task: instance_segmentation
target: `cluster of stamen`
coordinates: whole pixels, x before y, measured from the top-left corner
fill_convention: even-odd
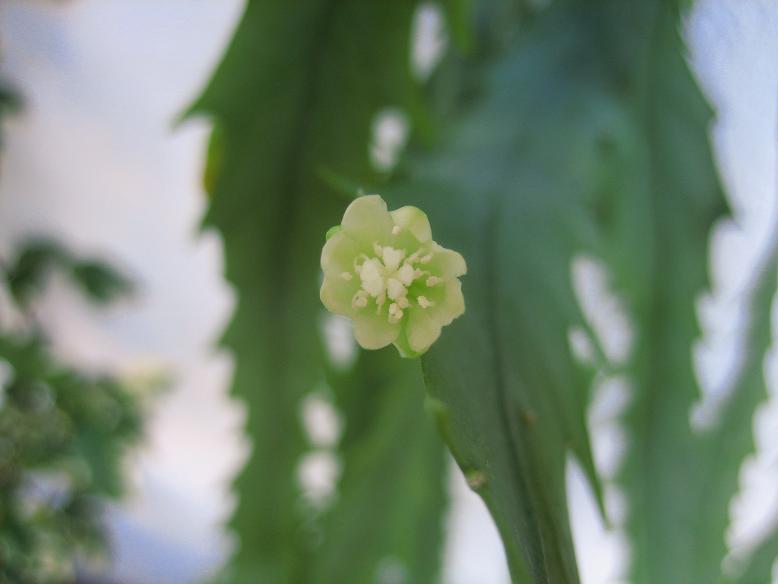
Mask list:
[[[371,298],[375,299],[376,313],[380,315],[383,305],[388,302],[388,321],[393,324],[399,322],[404,315],[404,311],[414,303],[425,310],[435,304],[424,295],[418,295],[414,298],[409,298],[408,291],[414,281],[424,278],[425,287],[432,287],[441,284],[443,280],[422,268],[432,260],[433,255],[419,250],[406,257],[406,251],[373,243],[374,258],[363,253],[354,259],[354,273],[344,271],[340,276],[348,282],[355,276],[360,279],[360,288],[352,297],[352,307],[359,309],[367,307]]]

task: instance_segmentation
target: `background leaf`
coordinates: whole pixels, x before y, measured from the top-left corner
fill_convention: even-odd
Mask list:
[[[29,304],[35,296],[42,292],[51,271],[58,270],[64,272],[76,284],[80,287],[87,298],[96,303],[105,305],[121,296],[131,293],[132,285],[128,278],[107,263],[94,259],[86,259],[75,257],[61,244],[52,240],[40,238],[28,241],[19,246],[12,261],[5,270],[4,276],[15,301],[23,307]]]
[[[706,472],[705,485],[709,487],[710,505],[723,505],[727,510],[730,499],[738,486],[739,472],[745,457],[755,450],[752,421],[757,406],[767,398],[764,357],[772,341],[772,317],[778,279],[778,242],[773,241],[771,252],[768,256],[751,292],[749,322],[741,364],[733,376],[733,381],[728,392],[729,397],[716,425],[705,435],[703,445],[703,461]],[[762,537],[740,568],[740,574],[731,581],[739,584],[756,584],[770,581],[778,554],[778,529],[774,524],[770,531]],[[728,514],[710,513],[699,516],[716,535],[722,534],[727,524]],[[724,547],[723,537],[701,538],[701,544],[719,555]]]
[[[440,400],[449,443],[465,473],[475,477],[503,535],[515,579],[560,582],[577,580],[565,509],[564,461],[567,448],[574,450],[597,485],[583,419],[588,387],[573,375],[575,364],[565,341],[572,326],[583,326],[567,274],[575,252],[585,250],[599,254],[614,271],[634,316],[637,341],[627,372],[638,387],[627,421],[633,438],[623,478],[633,502],[628,529],[636,542],[632,574],[636,582],[714,581],[719,573],[727,504],[737,484],[723,479],[741,464],[750,440],[741,440],[728,464],[699,468],[700,450],[689,423],[689,411],[697,395],[689,352],[697,334],[694,302],[706,285],[708,230],[725,208],[709,151],[707,132],[710,114],[688,70],[679,31],[680,11],[675,2],[646,1],[632,5],[612,1],[585,8],[570,2],[532,16],[519,40],[485,80],[480,96],[464,95],[474,106],[463,122],[442,133],[440,152],[409,164],[409,184],[398,192],[396,203],[413,202],[428,210],[443,244],[463,251],[471,269],[464,286],[469,311],[424,359],[430,393]],[[733,425],[750,437],[748,421],[756,402],[753,389],[747,406]],[[712,479],[720,493],[703,485]]]
[[[735,584],[760,584],[764,582],[770,582],[778,553],[778,530],[774,525],[769,533],[765,535],[747,559],[744,566],[741,567],[741,573],[736,577],[732,579],[725,579],[724,582],[732,582]]]
[[[434,426],[421,406],[424,390],[418,361],[399,360],[396,349],[390,347],[377,352],[361,351],[354,370],[345,375],[330,374],[330,380],[347,423],[339,449],[344,468],[335,505],[329,512],[323,530],[323,543],[312,582],[325,583],[402,581],[415,582],[436,582],[440,565],[443,536],[443,517],[446,501],[447,458]]]
[[[429,212],[435,236],[443,245],[463,252],[470,270],[462,282],[468,311],[451,326],[423,359],[428,388],[435,402],[444,436],[469,481],[486,502],[502,534],[514,581],[576,582],[578,578],[568,521],[565,488],[565,463],[569,450],[575,453],[598,489],[584,418],[589,386],[569,348],[568,335],[573,326],[585,326],[570,283],[570,265],[576,251],[587,242],[592,227],[589,206],[597,191],[605,158],[600,138],[619,117],[605,79],[595,34],[586,15],[561,6],[536,17],[518,43],[487,69],[482,92],[461,123],[448,125],[441,133],[438,150],[408,162],[408,181],[391,194],[395,206],[412,202]]]
[[[0,120],[1,120],[10,113],[14,112],[20,108],[21,102],[18,96],[4,81],[0,80]],[[3,137],[0,136],[0,147],[2,144]]]
[[[100,515],[103,500],[122,494],[122,462],[128,450],[140,438],[142,409],[137,395],[114,378],[92,376],[62,364],[55,359],[44,339],[43,331],[32,323],[24,332],[0,331],[0,437],[0,581],[21,584],[56,584],[72,580],[76,559],[107,552],[106,537]]]
[[[771,316],[778,284],[778,245],[773,241],[772,248],[757,271],[747,303],[748,309],[748,322],[744,337],[740,365],[732,374],[732,380],[726,392],[728,396],[714,425],[699,437],[700,459],[698,474],[690,479],[698,482],[699,497],[693,502],[697,524],[695,532],[706,535],[697,538],[697,558],[709,565],[709,573],[714,577],[727,550],[724,536],[730,520],[730,502],[738,490],[741,468],[747,457],[755,452],[754,416],[759,405],[768,399],[765,363],[766,354],[773,340]],[[766,565],[766,556],[772,553],[771,567],[778,555],[778,545],[767,537],[752,555],[748,570],[743,577],[748,581],[770,581],[770,569]],[[761,580],[755,576],[760,573],[766,574]]]
[[[378,380],[384,400],[372,394],[378,387],[362,386],[350,399],[377,401],[365,414],[350,407],[344,393],[340,396],[349,437],[355,425],[364,423],[365,435],[357,442],[344,440],[344,479],[333,519],[325,524],[325,554],[313,561],[316,531],[301,500],[296,468],[308,446],[299,418],[301,399],[323,380],[327,364],[316,325],[322,309],[318,296],[319,258],[326,230],[339,222],[349,198],[329,177],[346,177],[350,184],[368,184],[379,177],[367,158],[374,116],[388,105],[414,110],[415,91],[409,70],[410,29],[416,3],[409,1],[385,3],[319,0],[299,4],[293,11],[283,2],[251,1],[218,72],[194,110],[213,116],[218,129],[210,143],[206,179],[213,199],[205,223],[218,229],[224,237],[227,276],[236,288],[239,303],[223,341],[237,360],[232,390],[248,407],[247,432],[252,440],[252,452],[234,487],[240,501],[230,524],[240,543],[225,579],[237,582],[336,582],[343,574],[349,544],[365,548],[358,570],[367,575],[384,556],[396,557],[423,579],[436,571],[442,498],[439,471],[442,466],[442,450],[423,427],[422,396],[406,365],[396,375],[385,355]],[[385,529],[378,523],[368,536],[348,517],[367,511],[387,514]],[[395,493],[408,486],[418,489],[419,497],[428,497],[420,486],[431,479],[430,501],[409,499],[407,511]],[[369,492],[380,485],[387,508],[381,508]],[[403,439],[387,442],[392,430],[401,431]],[[399,531],[411,527],[415,530],[401,541]],[[397,483],[384,480],[392,467]],[[350,383],[365,377],[360,369]],[[420,559],[420,549],[431,552]]]
[[[637,67],[622,69],[622,78],[629,79],[628,106],[633,123],[614,139],[614,165],[623,174],[615,177],[612,195],[603,201],[605,233],[610,237],[602,248],[631,312],[636,337],[632,357],[624,371],[633,385],[634,396],[625,420],[629,444],[621,479],[631,503],[627,527],[632,540],[631,580],[637,584],[673,581],[715,582],[720,576],[725,551],[724,532],[729,520],[728,503],[736,491],[738,469],[753,446],[751,419],[763,392],[760,361],[765,349],[764,339],[748,347],[752,351],[739,382],[734,383],[737,394],[719,428],[702,436],[690,424],[691,409],[700,396],[691,358],[692,346],[700,334],[695,315],[697,298],[707,289],[708,242],[712,225],[726,211],[707,140],[711,115],[688,70],[679,29],[680,10],[673,2],[646,2],[639,8],[613,5],[604,21],[624,23],[621,27],[609,26],[612,55],[634,55]]]

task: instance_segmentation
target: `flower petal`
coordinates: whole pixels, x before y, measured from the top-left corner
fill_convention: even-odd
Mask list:
[[[441,333],[441,324],[424,309],[418,308],[414,308],[409,311],[408,321],[406,327],[406,333],[409,346],[416,354],[420,354],[426,351],[439,337]]]
[[[391,216],[395,224],[401,228],[410,231],[420,244],[431,240],[432,236],[431,227],[427,215],[419,209],[413,206],[406,206],[391,212]]]
[[[375,241],[385,241],[390,237],[394,223],[384,200],[378,195],[360,196],[352,202],[346,210],[342,222],[343,229],[347,234],[361,242],[371,244]]]
[[[389,323],[385,316],[372,314],[370,312],[353,315],[353,327],[354,335],[359,345],[366,349],[380,349],[392,343],[397,337],[400,331],[400,325],[397,323]]]
[[[465,304],[460,281],[456,279],[451,279],[446,282],[443,288],[439,293],[434,295],[435,303],[432,307],[425,309],[430,317],[442,326],[448,325],[455,319],[462,315],[465,311]]]
[[[434,273],[443,278],[454,278],[466,274],[467,270],[466,263],[462,255],[455,251],[443,247],[435,243],[432,250],[434,256],[429,264],[429,269]]]
[[[325,307],[333,313],[348,316],[352,314],[354,310],[352,306],[352,299],[359,287],[358,280],[345,281],[337,276],[325,276],[320,292],[320,298]]]
[[[353,263],[355,258],[362,252],[363,247],[357,242],[349,237],[342,231],[338,231],[328,238],[322,250],[321,259],[321,266],[325,275],[338,276],[344,272],[353,273],[354,269]]]
[[[407,337],[407,326],[404,326],[400,333],[393,343],[400,353],[401,357],[406,358],[416,358],[422,355],[414,351],[410,347]]]

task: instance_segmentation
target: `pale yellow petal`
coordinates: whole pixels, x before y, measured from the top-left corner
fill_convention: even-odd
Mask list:
[[[454,278],[466,274],[467,270],[466,263],[462,255],[455,251],[443,247],[434,243],[432,250],[432,259],[428,265],[428,269],[435,274],[444,278]]]
[[[352,301],[353,297],[359,287],[358,281],[346,281],[336,276],[333,277],[325,276],[320,292],[320,298],[325,307],[330,311],[336,314],[347,316],[353,314]]]
[[[412,351],[418,354],[425,352],[439,337],[441,333],[441,324],[434,318],[432,318],[426,309],[415,308],[410,311],[406,328],[407,341]]]
[[[342,223],[344,231],[353,238],[364,243],[368,243],[385,241],[391,234],[394,224],[385,202],[378,194],[359,197],[353,201],[345,211]]]
[[[417,208],[412,206],[406,206],[390,212],[395,224],[402,229],[407,230],[415,237],[418,242],[423,243],[431,240],[432,234],[430,224],[427,216],[424,212]]]
[[[363,248],[360,244],[351,238],[342,231],[340,231],[331,236],[326,242],[322,250],[321,259],[321,267],[325,274],[334,276],[339,275],[345,272],[354,273],[354,260],[361,252]]]
[[[435,304],[431,307],[425,309],[431,318],[443,326],[447,325],[460,316],[465,312],[465,304],[460,281],[456,279],[452,279],[445,282],[443,289],[435,295]]]
[[[392,343],[397,337],[400,331],[400,324],[397,323],[393,324],[388,322],[386,316],[382,315],[376,315],[373,313],[367,312],[353,315],[353,327],[354,335],[359,345],[366,349],[380,349]]]
[[[400,354],[403,358],[416,358],[421,355],[412,350],[409,345],[407,337],[407,326],[405,326],[395,340],[393,344],[398,350]]]

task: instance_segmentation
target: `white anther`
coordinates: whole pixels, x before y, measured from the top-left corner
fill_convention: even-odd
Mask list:
[[[429,287],[435,286],[443,281],[441,278],[435,276],[431,276],[427,278],[426,282],[426,286]]]
[[[340,274],[341,278],[346,281],[351,281],[352,279],[352,274],[348,272],[344,272]]]
[[[353,261],[354,270],[358,275],[361,271],[363,263],[369,258],[363,253],[357,256]]]
[[[417,297],[417,301],[420,307],[425,308],[426,308],[430,307],[434,305],[434,302],[428,300],[425,296],[421,295]]]
[[[398,250],[388,246],[383,248],[382,258],[385,266],[389,271],[396,271],[405,254],[404,250]]]
[[[390,299],[395,300],[405,295],[408,292],[402,282],[394,278],[389,278],[387,281],[387,293]]]
[[[432,254],[427,254],[420,259],[420,262],[423,264],[428,264],[432,259]]]
[[[368,302],[368,298],[367,294],[364,290],[360,290],[355,293],[352,299],[352,307],[357,308],[364,308]]]
[[[401,229],[399,226],[395,225],[392,229],[392,233],[393,235],[397,235],[400,233]]]
[[[364,262],[360,271],[361,286],[369,295],[374,297],[378,296],[384,292],[385,288],[384,280],[381,274],[380,265],[378,259],[371,259]]]
[[[406,262],[396,273],[397,278],[401,281],[404,286],[409,286],[413,282],[414,276],[414,270],[410,264]]]
[[[399,321],[403,316],[403,312],[400,308],[397,303],[392,303],[389,307],[388,315],[388,319],[390,323],[395,323]]]
[[[385,302],[386,298],[386,294],[385,293],[381,293],[376,299],[376,315],[380,315],[380,312],[382,307]]]
[[[399,307],[404,309],[409,307],[411,305],[410,304],[406,296],[401,296],[403,297],[398,298],[396,302],[397,303]]]

